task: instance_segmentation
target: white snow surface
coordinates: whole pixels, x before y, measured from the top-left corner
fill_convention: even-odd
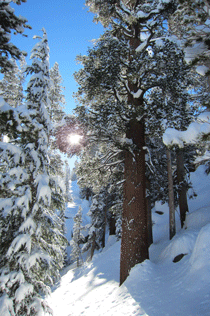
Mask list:
[[[180,228],[178,215],[177,219],[177,233],[171,241],[169,240],[168,221],[168,206],[156,203],[153,213],[153,222],[154,242],[150,248],[150,259],[138,264],[130,271],[130,275],[121,287],[119,287],[120,252],[120,241],[116,240],[114,236],[110,236],[106,246],[101,253],[94,255],[92,262],[85,263],[82,267],[78,268],[73,264],[66,268],[60,281],[54,288],[48,301],[54,312],[54,316],[99,316],[106,315],[110,316],[123,315],[132,316],[205,316],[210,315],[210,196],[209,192],[210,186],[210,177],[204,174],[204,169],[201,165],[190,177],[197,195],[196,199],[189,200],[189,211],[184,229]],[[173,262],[174,257],[180,254],[186,254],[177,264]],[[156,211],[163,211],[164,215],[159,215]],[[73,214],[79,205],[74,205]],[[84,202],[78,201],[80,205]]]
[[[204,65],[200,65],[201,66],[197,66],[196,70],[198,74],[199,73],[201,76],[205,76],[205,75],[209,70],[209,68]]]

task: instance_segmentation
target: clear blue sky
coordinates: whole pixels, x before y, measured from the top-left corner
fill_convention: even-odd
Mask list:
[[[63,79],[63,86],[65,87],[66,107],[66,113],[70,114],[75,106],[75,102],[72,95],[77,89],[76,82],[74,81],[73,74],[80,66],[76,64],[75,57],[80,54],[84,55],[87,51],[87,48],[92,46],[91,40],[99,37],[103,32],[103,27],[99,24],[93,23],[93,19],[94,15],[88,11],[88,9],[85,5],[85,0],[73,0],[68,1],[60,0],[27,0],[27,2],[20,5],[10,4],[15,9],[15,13],[18,17],[20,15],[28,19],[28,23],[33,29],[24,31],[28,36],[27,38],[20,36],[22,35],[13,36],[12,41],[19,48],[27,52],[28,54],[27,62],[30,63],[29,59],[31,50],[37,41],[33,39],[33,35],[42,35],[41,29],[44,27],[47,32],[50,50],[50,67],[54,66],[54,62],[58,62],[61,75]]]

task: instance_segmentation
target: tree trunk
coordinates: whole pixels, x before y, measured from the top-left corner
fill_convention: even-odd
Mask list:
[[[177,162],[177,179],[179,187],[178,196],[179,194],[179,203],[180,215],[181,227],[183,228],[186,217],[186,213],[190,210],[188,210],[187,196],[187,188],[184,182],[185,180],[185,174],[184,163],[183,152],[180,148],[177,152],[176,156]]]
[[[171,153],[169,149],[166,149],[167,159],[168,180],[169,199],[169,235],[170,239],[172,239],[176,232],[175,221],[175,211],[174,196],[173,185],[172,168],[171,157]]]
[[[111,235],[115,235],[116,233],[116,220],[115,215],[112,214],[109,221],[109,234]]]
[[[107,218],[107,192],[106,194],[106,203],[104,211],[104,217],[103,232],[102,247],[103,249],[105,246],[105,242],[106,232]]]
[[[96,243],[95,238],[96,240],[96,235],[94,231],[93,234],[93,238],[91,248],[90,260],[92,260],[94,254]]]
[[[79,262],[79,258],[77,258],[77,267],[81,266],[80,265]]]
[[[148,235],[147,216],[146,199],[145,194],[146,190],[145,175],[145,153],[143,148],[144,146],[144,123],[135,120],[131,120],[127,129],[126,136],[128,139],[132,139],[133,142],[138,148],[132,152],[128,151],[125,152],[125,170],[124,199],[123,203],[122,226],[121,254],[120,265],[120,285],[125,281],[132,267],[133,267],[138,263],[140,263],[149,258],[148,247]]]

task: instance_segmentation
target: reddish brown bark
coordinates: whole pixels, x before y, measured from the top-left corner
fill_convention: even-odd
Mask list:
[[[149,258],[148,247],[148,237],[147,214],[146,200],[145,193],[146,189],[145,176],[145,153],[143,149],[144,145],[144,123],[132,120],[129,125],[127,130],[126,137],[132,140],[138,149],[132,152],[128,151],[125,152],[125,174],[124,195],[122,222],[121,260],[120,263],[120,285],[124,282],[128,275],[130,270],[138,263],[140,263]]]

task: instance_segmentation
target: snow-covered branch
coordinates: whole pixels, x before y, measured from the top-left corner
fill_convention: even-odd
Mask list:
[[[210,112],[205,112],[201,114],[200,114],[196,120],[196,121],[191,123],[186,131],[180,131],[173,128],[167,128],[164,134],[163,135],[163,141],[166,146],[170,147],[174,145],[178,145],[180,148],[184,147],[184,144],[192,144],[198,142],[202,137],[202,136],[210,134]]]

